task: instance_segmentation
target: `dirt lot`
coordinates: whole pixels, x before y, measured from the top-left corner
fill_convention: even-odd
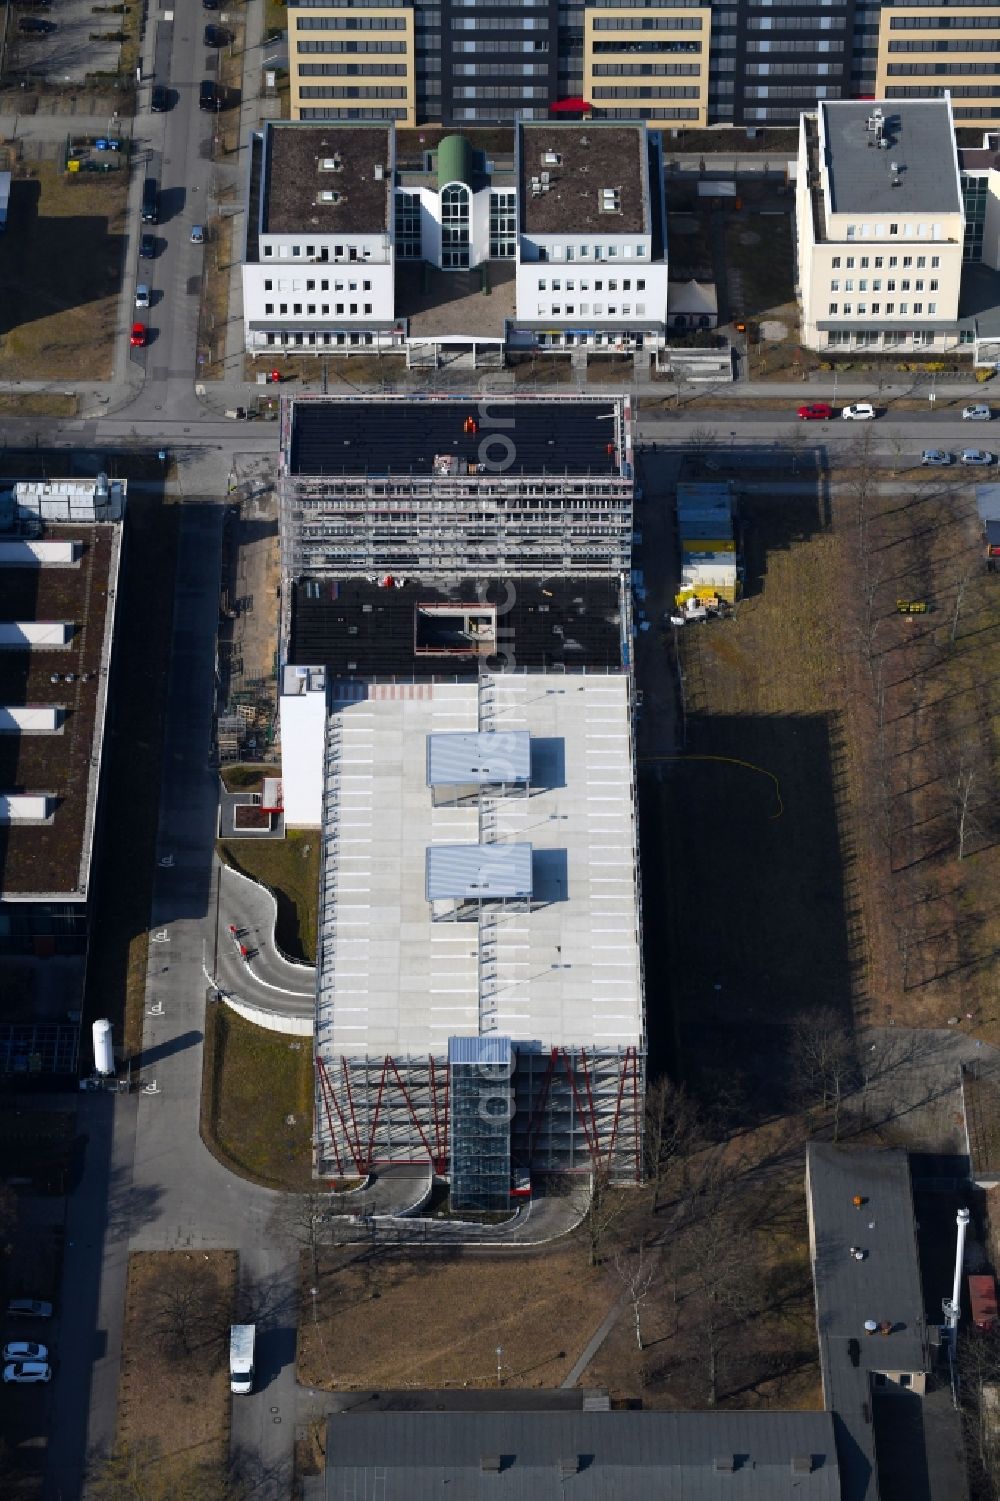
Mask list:
[[[306,1317],[299,1332],[299,1378],[303,1382],[325,1388],[488,1386],[497,1383],[497,1344],[502,1346],[503,1383],[520,1387],[557,1386],[597,1328],[617,1293],[604,1270],[588,1268],[582,1246],[555,1247],[538,1257],[465,1256],[458,1252],[383,1258],[353,1251],[321,1261],[315,1324]],[[310,1305],[311,1268],[306,1269],[302,1307]]]
[[[311,1048],[306,1039],[294,1039],[253,1026],[222,1004],[208,1007],[203,1061],[202,1134],[212,1153],[238,1174],[268,1186],[303,1192],[313,1186],[311,1171],[311,1142],[313,1099],[313,1072]],[[268,1079],[267,1092],[261,1092],[260,1080]]]
[[[1000,686],[1000,650],[993,578],[982,571],[971,513],[971,489],[961,476],[928,477],[915,478],[912,498],[879,497],[875,483],[805,498],[748,495],[742,502],[748,591],[733,621],[681,633],[680,644],[686,703],[684,760],[644,770],[642,803],[650,985],[660,976],[673,995],[674,1014],[651,1019],[651,1047],[744,1122],[790,1109],[789,1030],[805,1008],[828,1008],[850,1022],[943,1026],[953,1017],[992,1041],[1000,1035],[998,992],[990,961],[1000,936],[995,897],[1000,871],[992,793]],[[927,601],[927,615],[901,616],[895,608],[900,596]]]
[[[129,1259],[117,1436],[119,1454],[148,1454],[158,1484],[172,1476],[175,1489],[164,1494],[197,1495],[206,1470],[215,1474],[228,1459],[230,1408],[226,1338],[236,1292],[237,1260],[235,1251],[190,1252],[135,1252]]]
[[[12,184],[7,232],[0,239],[0,281],[6,290],[0,319],[0,369],[5,380],[62,379],[107,379],[112,375],[113,342],[119,315],[119,293],[125,241],[124,225],[127,173],[122,171],[103,176],[63,173],[57,161],[42,161],[23,169],[31,176],[16,176]]]

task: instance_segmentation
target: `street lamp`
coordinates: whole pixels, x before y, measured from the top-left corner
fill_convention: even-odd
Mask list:
[[[497,1383],[498,1387],[502,1387],[502,1356],[503,1350],[501,1345],[496,1346],[497,1366]]]

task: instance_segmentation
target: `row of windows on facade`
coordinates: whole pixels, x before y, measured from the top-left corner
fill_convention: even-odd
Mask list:
[[[281,244],[278,248],[278,258],[301,258],[304,250],[305,258],[314,260],[318,255],[320,259],[326,259],[354,261],[361,259],[370,259],[372,252],[371,247],[365,246],[359,248],[354,246],[334,245],[332,258],[328,254],[328,247],[311,245],[293,245]],[[275,256],[275,246],[269,242],[265,242],[262,247],[263,257],[270,258]]]
[[[266,278],[263,283],[264,290],[282,292],[317,291],[317,279],[306,278],[304,284],[298,279],[277,278]],[[333,291],[338,293],[346,291],[353,293],[359,290],[357,281],[351,280],[347,282],[335,280],[332,285]],[[322,278],[318,282],[318,291],[327,292],[332,288],[329,279]],[[361,289],[364,293],[372,290],[372,282],[366,279],[361,282]]]
[[[886,87],[885,94],[886,99],[922,99],[943,97],[943,90],[937,87],[925,86],[904,87],[894,86]],[[967,86],[952,87],[949,91],[953,99],[972,98],[1000,98],[1000,91],[980,86],[968,87]]]
[[[406,121],[409,113],[405,107],[377,106],[369,106],[365,108],[346,108],[329,105],[321,108],[302,106],[299,111],[299,120],[304,121],[321,121],[326,119],[347,120],[389,120],[397,122]]]
[[[404,86],[366,86],[361,84],[349,86],[324,86],[312,85],[302,86],[299,91],[300,98],[309,99],[407,99],[409,90]]]
[[[647,257],[647,247],[641,244],[633,245],[588,245],[557,244],[550,246],[540,245],[536,247],[538,262],[564,260],[571,262],[578,259],[587,259],[591,257],[596,261],[615,259],[620,255],[624,258],[643,258]]]
[[[592,282],[587,278],[570,278],[553,277],[551,278],[539,278],[537,285],[539,291],[576,291],[578,286],[580,291],[590,291]],[[606,286],[607,291],[633,291],[633,279],[629,277],[624,278],[608,278],[605,284],[605,279],[599,277],[593,281],[593,290],[604,291]],[[634,290],[643,292],[646,287],[646,278],[636,278]]]
[[[864,222],[860,224],[848,224],[846,228],[846,238],[866,240],[886,238],[887,230],[889,237],[897,237],[900,233],[899,223],[890,221],[887,227],[884,223],[874,225]],[[915,224],[911,221],[903,225],[903,238],[933,239],[938,240],[943,237],[941,224],[921,222]]]
[[[939,280],[935,278],[926,279],[922,277],[915,278],[905,277],[900,278],[890,277],[885,279],[885,291],[890,292],[928,291],[935,292],[939,291]],[[830,293],[859,291],[863,293],[869,291],[869,278],[863,277],[857,279],[857,287],[853,277],[843,278],[843,287],[840,278],[832,278],[830,285]],[[883,278],[877,277],[871,279],[870,291],[881,292],[883,288]]]
[[[276,306],[274,303],[265,303],[265,315],[273,315],[288,316],[290,311],[292,316],[301,316],[305,310],[306,315],[331,316],[331,304],[309,304],[293,303],[290,310],[288,303],[281,303]],[[359,315],[359,305],[355,303],[335,303],[333,307],[333,315]],[[364,303],[361,308],[361,315],[372,315],[372,304]]]
[[[890,30],[941,30],[945,29],[964,30],[981,30],[996,31],[1000,30],[1000,18],[995,13],[991,15],[976,15],[894,16],[890,17]]]
[[[827,334],[826,347],[866,347],[899,348],[909,345],[916,347],[932,347],[938,338],[934,332],[923,330],[890,331],[886,330],[834,330]],[[973,331],[962,330],[959,334],[959,343],[974,343]]]
[[[890,41],[888,48],[889,54],[938,53],[953,51],[964,53],[973,52],[995,52],[1000,50],[1000,39],[964,39],[958,40],[936,39]]]
[[[633,313],[632,305],[627,303],[620,306],[616,304],[608,304],[606,310],[603,303],[596,302],[592,305],[586,302],[578,304],[537,304],[537,317],[556,316],[590,316],[601,317],[630,317]],[[646,308],[644,303],[637,303],[634,310],[636,316],[645,316]]]
[[[844,302],[841,307],[838,302],[829,302],[828,311],[830,315],[836,316],[840,307],[840,313],[845,316],[881,316],[883,306],[878,302],[867,303],[859,302],[855,305],[849,302]],[[908,301],[900,301],[898,305],[890,301],[884,304],[884,316],[924,316],[924,304],[920,301],[915,301],[911,310]],[[926,316],[935,316],[937,312],[937,303],[932,301],[927,303]]]
[[[940,256],[935,254],[928,257],[924,255],[885,256],[879,255],[844,256],[834,255],[831,259],[831,268],[835,270],[844,269],[850,270],[855,269],[865,270],[898,269],[901,261],[903,269],[927,269],[928,258],[930,270],[940,269]]]
[[[892,64],[887,67],[887,77],[985,76],[994,76],[1000,73],[1000,63],[975,62],[977,63]],[[965,91],[953,91],[962,96]]]

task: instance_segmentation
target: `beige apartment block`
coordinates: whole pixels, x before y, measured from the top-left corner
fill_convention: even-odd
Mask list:
[[[391,120],[404,127],[416,124],[414,12],[409,0],[391,0],[361,7],[355,4],[303,5],[291,0],[288,6],[288,41],[290,88],[290,116],[292,120]]]
[[[880,10],[876,87],[877,97],[892,102],[920,98],[941,98],[949,91],[956,125],[991,126],[1000,123],[1000,4],[940,5],[883,4]]]
[[[641,119],[654,123],[700,126],[707,125],[711,8],[676,5],[586,6],[585,17],[583,92],[598,118]]]
[[[965,217],[950,102],[946,99],[891,103],[828,102],[801,118],[797,178],[798,270],[803,345],[816,350],[942,351],[965,341],[958,323]]]

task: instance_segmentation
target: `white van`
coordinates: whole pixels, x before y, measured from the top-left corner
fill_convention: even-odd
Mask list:
[[[233,1394],[249,1394],[253,1391],[254,1369],[255,1325],[232,1325],[230,1340],[230,1389]]]

